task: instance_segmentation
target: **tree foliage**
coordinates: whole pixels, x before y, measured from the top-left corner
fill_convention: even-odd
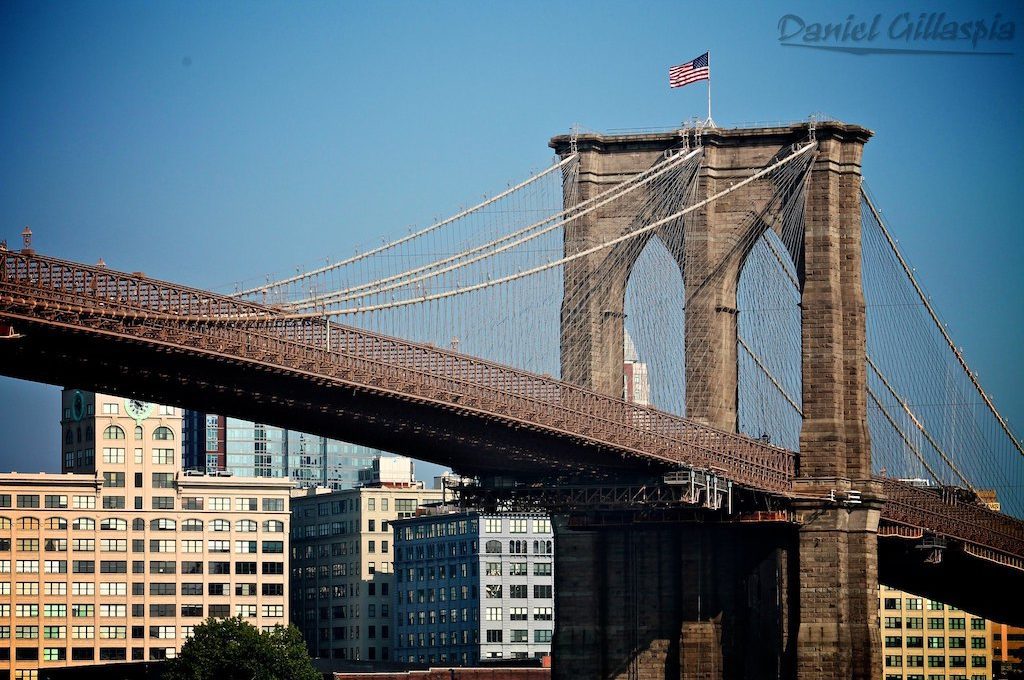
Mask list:
[[[195,628],[193,636],[184,643],[178,656],[169,662],[163,680],[321,680],[322,675],[315,670],[300,632],[294,626],[278,627],[268,632],[261,632],[241,618],[210,619]]]

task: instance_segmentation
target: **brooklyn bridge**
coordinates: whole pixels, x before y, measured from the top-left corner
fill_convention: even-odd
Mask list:
[[[999,621],[1024,625],[1024,612],[1012,596],[1024,587],[1024,451],[941,322],[863,181],[861,159],[870,130],[831,120],[773,127],[732,129],[700,127],[623,135],[577,133],[553,138],[552,166],[458,213],[378,247],[243,290],[212,292],[40,254],[30,246],[0,251],[0,372],[8,376],[130,396],[289,427],[437,462],[477,481],[457,489],[464,501],[487,506],[548,508],[556,524],[556,626],[553,643],[554,677],[754,678],[770,667],[776,676],[802,678],[882,678],[877,592],[880,581]],[[649,375],[649,394],[634,394],[623,353],[633,346]]]

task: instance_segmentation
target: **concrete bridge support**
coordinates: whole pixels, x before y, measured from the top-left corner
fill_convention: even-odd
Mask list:
[[[761,528],[741,537],[729,527],[634,527],[577,533],[563,531],[561,573],[579,581],[559,583],[554,670],[555,677],[744,678],[748,677],[881,678],[877,616],[877,532],[880,492],[870,480],[870,452],[866,415],[864,303],[860,267],[860,209],[861,153],[870,131],[840,123],[819,123],[812,132],[817,144],[805,195],[805,234],[801,257],[795,264],[801,280],[803,409],[797,491],[803,499],[795,509],[799,527],[790,534]],[[674,248],[688,298],[685,331],[687,416],[730,431],[737,428],[736,286],[746,251],[738,245],[743,228],[769,197],[770,187],[756,182],[690,216],[672,237],[684,240]],[[562,322],[563,378],[608,394],[622,396],[623,297],[632,263],[600,253],[566,267]],[[808,125],[747,130],[713,130],[703,133],[704,158],[698,185],[700,197],[712,196],[813,137]],[[682,139],[673,133],[608,137],[587,134],[576,141],[581,155],[580,194],[584,199],[650,166]],[[631,225],[622,210],[592,215],[566,231],[565,250],[568,255],[625,232]],[[737,597],[770,571],[778,602],[758,596],[741,605]],[[563,155],[569,151],[569,138],[552,139],[552,146]],[[774,657],[760,647],[767,640],[777,647]],[[639,534],[645,549],[638,553],[631,547]],[[627,620],[641,606],[644,615]]]

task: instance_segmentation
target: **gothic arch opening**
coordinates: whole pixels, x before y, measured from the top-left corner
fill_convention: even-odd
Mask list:
[[[802,420],[802,364],[800,292],[797,269],[785,245],[775,232],[769,229],[755,243],[747,255],[741,268],[737,286],[737,404],[738,428],[740,432],[792,450],[798,450]]]
[[[635,260],[629,273],[624,295],[623,394],[627,400],[648,404],[661,410],[679,415],[685,415],[686,376],[685,339],[685,294],[681,269],[682,253],[672,253],[659,236],[651,237]]]

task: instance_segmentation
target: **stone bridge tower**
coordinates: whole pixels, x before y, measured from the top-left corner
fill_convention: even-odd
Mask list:
[[[864,298],[861,280],[860,231],[861,154],[871,132],[858,126],[828,122],[781,127],[704,131],[697,200],[710,197],[787,154],[794,144],[817,140],[805,193],[805,232],[800,260],[795,263],[801,282],[803,407],[797,491],[809,499],[857,488],[865,502],[850,508],[808,499],[796,507],[797,526],[756,529],[677,525],[671,528],[635,526],[624,530],[566,531],[559,541],[560,573],[573,576],[558,582],[558,620],[554,644],[555,677],[631,677],[626,668],[644,667],[644,677],[701,678],[881,678],[877,622],[877,556],[878,490],[872,482],[866,415]],[[657,237],[683,239],[669,248],[679,265],[686,292],[686,404],[688,417],[730,431],[737,430],[737,285],[745,253],[734,248],[739,230],[772,190],[763,182],[755,182],[691,214],[685,229]],[[578,260],[566,268],[561,324],[563,379],[618,397],[622,396],[624,294],[632,263],[604,252]],[[683,140],[678,132],[619,136],[581,135],[576,141],[580,156],[577,194],[582,201],[649,167]],[[565,251],[568,255],[619,235],[629,228],[628,207],[590,214],[565,231]],[[570,152],[570,137],[555,137],[550,144],[563,157]],[[624,615],[644,606],[643,621],[627,622]],[[626,628],[632,630],[633,644],[620,644]],[[718,267],[711,286],[705,279]]]

